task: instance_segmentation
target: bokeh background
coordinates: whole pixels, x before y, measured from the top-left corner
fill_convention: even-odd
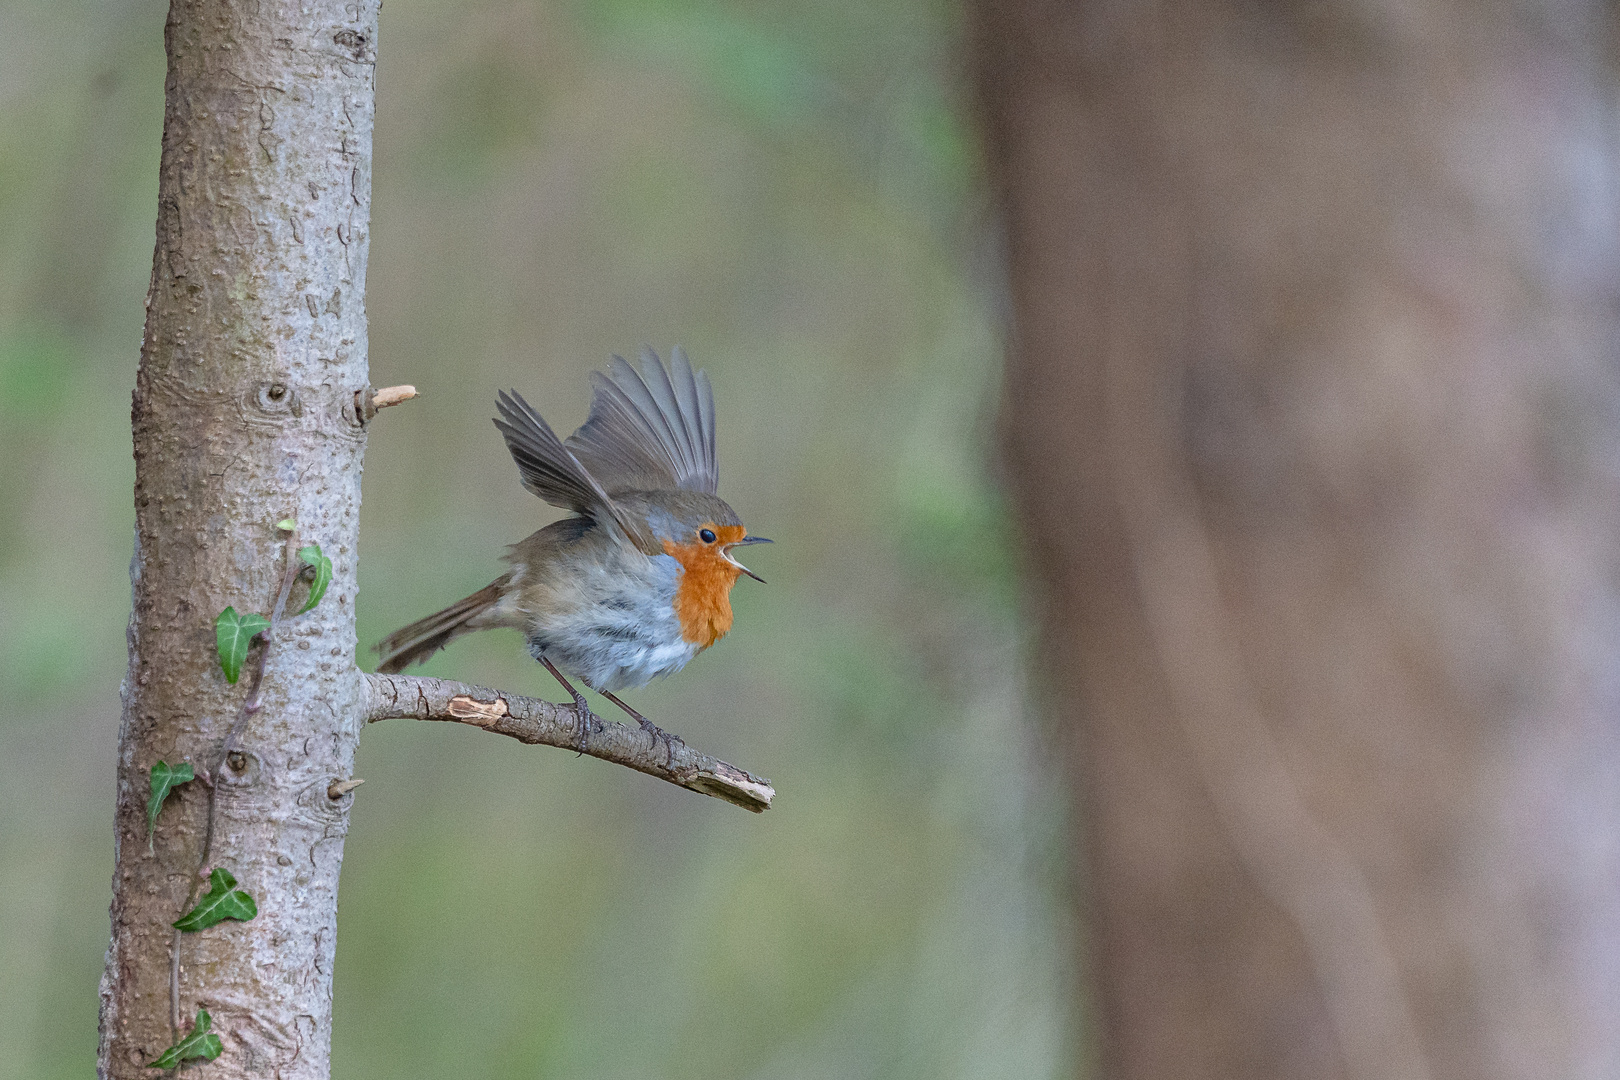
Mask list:
[[[390,0],[382,16],[369,290],[373,381],[417,384],[423,398],[378,418],[366,461],[359,620],[364,642],[464,595],[498,574],[501,549],[555,516],[522,490],[489,418],[496,389],[516,386],[561,429],[585,418],[589,373],[616,352],[680,342],[712,375],[719,403],[722,492],[775,547],[755,551],[766,586],[739,583],[735,633],[677,679],[635,695],[645,712],[699,746],[773,779],[778,806],[761,818],[597,762],[442,726],[393,721],[366,732],[341,893],[334,1068],[341,1077],[1048,1077],[1068,1072],[1077,1054],[1061,791],[1030,734],[1014,533],[994,490],[990,450],[1002,310],[1001,271],[964,81],[960,11],[936,0],[831,0],[802,4]],[[161,1],[0,0],[0,763],[0,1076],[81,1077],[92,1073],[111,866],[112,786],[132,522],[128,411],[150,267],[164,76]],[[512,632],[460,641],[425,671],[542,695],[556,694]]]

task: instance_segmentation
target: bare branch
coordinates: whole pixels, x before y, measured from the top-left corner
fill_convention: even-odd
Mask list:
[[[368,721],[402,718],[463,723],[517,739],[521,742],[570,749],[633,769],[689,789],[727,801],[756,813],[769,809],[776,792],[768,781],[686,746],[680,739],[659,740],[641,729],[594,717],[596,724],[584,740],[579,712],[572,704],[562,705],[453,681],[417,676],[372,674],[365,676],[369,685]]]

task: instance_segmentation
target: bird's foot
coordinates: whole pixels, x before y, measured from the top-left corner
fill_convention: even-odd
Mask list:
[[[589,739],[595,719],[582,692],[575,687],[547,658],[541,655],[538,659],[569,693],[573,700],[579,727],[580,749],[578,755],[582,756],[588,749]]]
[[[648,733],[652,740],[652,744],[655,748],[662,741],[666,754],[666,767],[672,764],[673,758],[673,744],[678,743],[685,745],[684,741],[678,736],[663,729],[645,717],[635,714],[643,730]]]
[[[665,764],[667,768],[673,761],[673,747],[676,742],[685,745],[681,738],[666,731],[658,726],[610,692],[599,691],[608,699],[637,721],[651,739],[651,748],[655,749],[662,741],[665,751],[666,759]]]
[[[579,755],[582,756],[588,749],[590,736],[595,727],[595,716],[591,711],[583,693],[575,691],[573,696],[575,709],[578,721],[580,745]]]

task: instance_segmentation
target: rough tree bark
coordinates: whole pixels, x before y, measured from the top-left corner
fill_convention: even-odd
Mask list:
[[[572,709],[429,680],[366,677],[355,666],[356,559],[362,455],[375,404],[367,377],[365,293],[378,0],[173,0],[165,31],[169,61],[155,256],[133,412],[136,517],[132,612],[119,749],[112,937],[102,987],[100,1077],[137,1077],[207,1009],[225,1049],[207,1075],[322,1080],[328,1076],[338,877],[352,794],[348,781],[359,733],[368,720],[396,716],[459,720],[533,741],[572,746],[581,720]],[[682,746],[651,746],[641,732],[607,723],[591,735],[589,752],[760,811],[771,803],[769,784]],[[335,564],[327,595],[310,613],[279,620],[248,663],[263,668],[263,685],[226,683],[216,653],[214,619],[225,607],[268,614],[290,595],[294,613],[308,589],[293,583],[297,544],[318,543]],[[172,930],[213,867],[225,867],[258,902],[256,917],[181,935]],[[170,796],[147,851],[148,772],[158,760],[191,762],[202,776]],[[296,539],[276,526],[294,518]]]
[[[1607,4],[1299,2],[979,2],[974,18],[992,166],[1006,211],[1014,310],[1003,443],[1045,591],[1044,666],[1079,805],[1103,1074],[1110,1077],[1602,1077],[1620,1073],[1620,799],[1617,439],[1620,162]]]

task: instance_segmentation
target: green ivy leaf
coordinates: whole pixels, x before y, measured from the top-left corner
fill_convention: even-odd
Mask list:
[[[165,800],[172,789],[194,779],[193,768],[189,762],[184,762],[172,767],[160,760],[150,769],[150,791],[147,809],[149,829],[149,851],[155,828],[155,824]]]
[[[293,532],[296,528],[296,521],[289,517],[281,520],[277,522],[275,527],[279,530],[285,532]]]
[[[312,583],[308,600],[298,614],[302,614],[314,608],[324,595],[333,575],[333,565],[331,559],[322,554],[319,545],[309,545],[299,550],[300,559],[305,563],[315,568],[315,577]]]
[[[185,1060],[194,1058],[215,1059],[222,1053],[222,1045],[218,1035],[210,1032],[211,1018],[206,1010],[199,1010],[192,1032],[180,1041],[167,1049],[156,1059],[148,1064],[147,1068],[173,1069]]]
[[[270,621],[263,616],[255,613],[239,614],[229,605],[216,619],[216,632],[217,650],[222,668],[229,683],[236,684],[253,637],[270,627]]]
[[[224,868],[215,868],[210,875],[210,889],[186,915],[171,925],[184,932],[196,932],[228,919],[243,921],[251,920],[257,913],[256,903],[249,893],[236,889],[236,879]]]

